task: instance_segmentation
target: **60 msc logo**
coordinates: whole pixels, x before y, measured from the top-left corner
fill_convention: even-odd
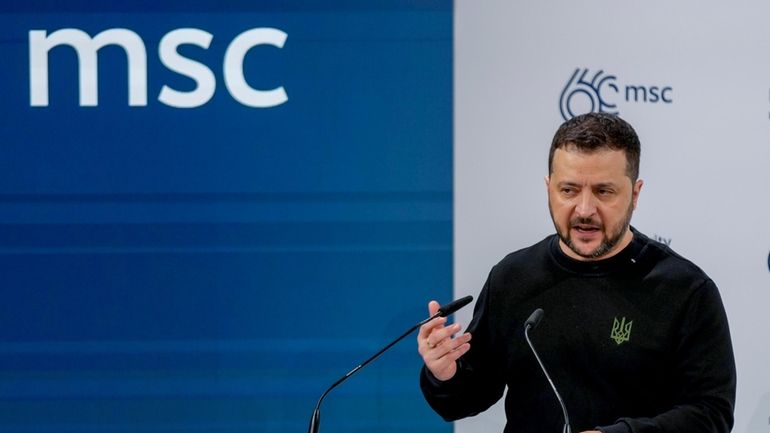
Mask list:
[[[590,76],[590,70],[577,68],[574,72],[560,95],[560,111],[563,118],[567,120],[578,114],[589,112],[602,112],[614,114],[619,114],[617,101],[624,101],[630,103],[662,103],[669,104],[673,102],[673,90],[671,86],[648,85],[628,85],[622,86],[618,84],[616,76],[605,74],[602,69]]]
[[[148,97],[147,82],[147,50],[141,37],[129,29],[119,28],[105,30],[92,37],[80,29],[66,28],[48,34],[46,30],[33,30],[29,32],[30,90],[30,105],[34,107],[45,107],[49,105],[49,73],[48,54],[51,49],[62,45],[72,47],[77,54],[79,67],[79,106],[98,106],[98,51],[105,46],[114,45],[122,48],[127,56],[128,79],[128,106],[146,106]],[[164,84],[157,98],[162,104],[179,108],[192,108],[204,105],[212,98],[216,90],[216,81],[214,73],[207,65],[186,57],[179,53],[179,47],[188,44],[208,49],[213,38],[212,34],[196,28],[181,28],[170,31],[159,42],[158,55],[163,65],[171,71],[190,78],[195,82],[195,87],[188,91],[179,91]],[[225,86],[232,97],[241,104],[250,107],[266,108],[284,104],[289,98],[282,86],[271,89],[255,89],[248,84],[244,76],[243,64],[246,54],[254,47],[266,45],[282,49],[287,38],[286,32],[273,28],[254,28],[241,33],[230,42],[224,55],[222,70]]]

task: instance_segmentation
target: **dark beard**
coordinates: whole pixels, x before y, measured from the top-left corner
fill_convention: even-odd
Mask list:
[[[633,200],[627,211],[625,219],[617,231],[606,238],[602,240],[602,242],[595,250],[588,254],[585,254],[579,251],[571,239],[570,228],[577,224],[593,224],[592,218],[580,218],[570,221],[569,225],[566,229],[566,233],[562,233],[554,220],[552,210],[551,215],[558,235],[561,241],[570,248],[573,252],[581,257],[592,260],[598,259],[609,253],[622,239],[630,225],[631,218],[633,213]],[[602,229],[605,227],[602,224]]]

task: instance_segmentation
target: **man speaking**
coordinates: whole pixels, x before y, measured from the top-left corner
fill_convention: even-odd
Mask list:
[[[728,324],[717,286],[702,270],[664,245],[652,240],[629,225],[644,182],[639,179],[640,141],[632,127],[617,116],[591,112],[564,122],[554,136],[549,153],[549,173],[545,180],[550,213],[557,233],[527,248],[511,253],[493,267],[477,301],[472,322],[462,335],[458,325],[447,326],[444,318],[424,324],[418,335],[418,348],[424,362],[419,384],[427,401],[447,422],[481,413],[499,400],[505,388],[506,433],[542,433],[563,431],[564,420],[560,403],[525,339],[525,321],[539,307],[546,317],[530,337],[563,400],[573,432],[600,431],[605,433],[680,432],[729,432],[733,426],[736,374]],[[428,313],[434,314],[440,306],[431,300]]]

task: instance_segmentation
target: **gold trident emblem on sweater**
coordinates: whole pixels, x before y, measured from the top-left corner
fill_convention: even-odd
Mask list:
[[[614,320],[610,338],[615,341],[617,345],[619,345],[624,342],[629,341],[632,327],[633,321],[626,323],[626,319],[627,318],[623,317],[620,322],[616,317]]]

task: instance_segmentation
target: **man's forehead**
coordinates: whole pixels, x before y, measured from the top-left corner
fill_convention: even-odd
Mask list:
[[[605,148],[587,151],[579,149],[573,146],[572,149],[556,149],[553,162],[552,170],[554,175],[581,176],[588,176],[592,177],[596,176],[608,178],[603,182],[617,182],[616,178],[620,176],[627,177],[627,162],[624,151]]]

